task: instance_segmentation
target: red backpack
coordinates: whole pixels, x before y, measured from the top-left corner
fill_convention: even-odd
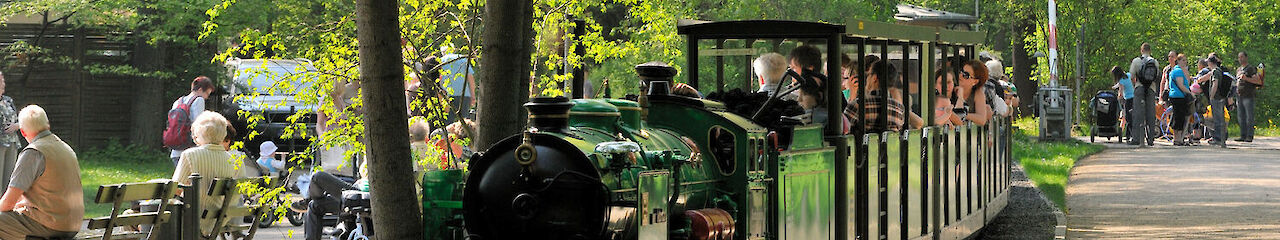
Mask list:
[[[167,127],[163,134],[163,143],[165,147],[177,150],[185,149],[195,145],[191,136],[191,128],[192,122],[190,116],[190,109],[191,105],[198,97],[193,97],[185,102],[181,102],[174,108],[169,111],[167,115]]]

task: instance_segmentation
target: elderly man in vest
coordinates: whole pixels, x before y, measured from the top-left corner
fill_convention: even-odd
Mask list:
[[[49,131],[50,127],[45,111],[38,106],[30,105],[21,110],[18,123],[23,137],[30,143],[19,155],[17,164],[7,191],[0,200],[0,239],[24,239],[29,236],[36,237],[72,237],[79,231],[84,213],[82,188],[77,157],[73,150],[58,137]]]

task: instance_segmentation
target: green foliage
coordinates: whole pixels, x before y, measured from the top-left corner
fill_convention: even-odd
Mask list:
[[[1066,212],[1065,197],[1065,191],[1072,167],[1080,159],[1094,153],[1100,152],[1105,148],[1101,145],[1086,143],[1075,139],[1064,142],[1041,142],[1036,139],[1038,135],[1038,122],[1032,118],[1023,118],[1015,121],[1014,126],[1018,129],[1013,134],[1012,156],[1023,168],[1024,172],[1047,197],[1054,202],[1056,206]]]

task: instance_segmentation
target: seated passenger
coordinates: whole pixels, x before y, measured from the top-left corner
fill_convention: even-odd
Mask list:
[[[983,88],[987,98],[991,101],[991,105],[994,115],[1002,117],[1007,117],[1010,113],[1010,108],[1006,100],[1007,96],[1004,91],[1001,82],[1008,78],[1005,74],[1003,64],[998,60],[992,59],[985,62],[984,65],[987,69],[989,77],[984,84]]]
[[[962,69],[959,73],[959,85],[956,89],[955,95],[957,100],[953,102],[953,112],[957,114],[962,119],[980,125],[984,125],[992,118],[992,110],[983,88],[985,84],[984,83],[987,78],[987,69],[983,63],[975,60],[969,60],[963,65]]]
[[[844,114],[855,123],[861,123],[865,133],[875,133],[887,131],[898,131],[902,129],[904,108],[899,98],[881,92],[882,84],[886,84],[891,91],[898,89],[899,79],[893,66],[881,61],[877,61],[871,65],[871,70],[867,75],[861,98],[855,98],[844,110]],[[858,115],[859,106],[863,107],[863,114]],[[882,110],[888,110],[888,116],[882,116]],[[888,125],[881,124],[882,117],[887,121]]]
[[[842,93],[846,100],[852,100],[853,98],[854,89],[857,89],[861,78],[856,74],[854,69],[857,68],[859,63],[855,61],[847,54],[842,54],[841,64],[842,78]]]
[[[802,45],[792,50],[792,51],[788,58],[789,66],[792,70],[813,81],[819,86],[824,86],[824,81],[826,77],[821,67],[823,66],[821,51],[814,47],[807,45]],[[798,83],[801,80],[797,79]]]
[[[775,53],[767,53],[753,60],[753,70],[757,78],[761,88],[756,92],[764,92],[771,96],[776,91],[785,91],[787,89],[781,82],[787,70],[787,64],[785,59],[782,55]],[[795,98],[790,96],[779,96],[780,98],[789,100]]]
[[[475,139],[470,136],[475,136],[476,130],[476,123],[470,120],[465,120],[465,122],[461,121],[450,124],[443,129],[434,129],[428,137],[428,141],[431,141],[433,146],[441,153],[438,157],[440,169],[466,169],[466,165],[465,160],[469,158],[473,151],[470,145],[464,145],[460,143],[471,143],[470,139]],[[450,164],[450,156],[455,161]],[[449,166],[451,164],[456,166]]]
[[[200,184],[204,190],[208,188],[212,178],[232,178],[241,177],[241,173],[236,170],[232,162],[232,157],[220,143],[225,139],[229,122],[220,114],[213,112],[205,111],[198,116],[191,128],[194,142],[199,146],[190,148],[182,152],[177,166],[171,179],[182,184]],[[221,201],[215,201],[204,194],[200,194],[201,209],[218,209],[222,207]],[[200,230],[205,234],[211,233],[214,222],[210,221],[201,221]],[[200,183],[189,183],[189,177],[193,174],[199,174],[202,178]],[[181,188],[177,193],[182,194]]]
[[[426,170],[430,171],[442,169],[440,167],[439,161],[432,161],[427,157],[430,153],[431,145],[427,143],[427,135],[430,133],[429,126],[424,119],[420,118],[410,118],[409,131],[410,145],[412,156],[414,162],[415,172]]]
[[[30,144],[20,152],[10,183],[6,186],[7,190],[0,199],[0,239],[27,239],[27,237],[74,237],[80,229],[84,215],[83,195],[78,160],[73,150],[58,137],[49,131],[50,127],[46,113],[40,106],[30,105],[21,110],[18,116],[18,123],[21,134]]]
[[[800,87],[800,96],[797,100],[806,113],[812,123],[823,124],[827,124],[828,120],[829,112],[826,107],[826,101],[824,80],[828,77],[822,73],[820,68],[823,64],[822,60],[821,53],[818,49],[808,45],[802,45],[792,50],[791,54],[788,58],[790,67],[801,74],[802,79],[795,79]],[[850,125],[847,119],[842,118],[841,127],[841,133],[847,133]]]
[[[858,68],[859,62],[847,58],[842,60],[843,65],[842,70],[847,75],[846,80],[844,85],[845,91],[844,91],[847,102],[851,102],[855,99],[857,94],[860,89],[859,87],[866,72],[870,71],[874,64],[880,61],[880,57],[873,55],[867,55],[860,59],[861,63],[865,64],[862,70],[855,71],[854,68]]]
[[[935,70],[936,79],[935,84],[934,124],[938,126],[957,126],[963,124],[963,119],[953,111],[954,107],[953,103],[958,100],[955,94],[956,84],[956,73],[963,69],[963,62],[952,62],[952,65],[947,68],[939,68]]]

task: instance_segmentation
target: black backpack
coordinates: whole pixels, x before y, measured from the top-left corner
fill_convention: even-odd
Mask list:
[[[1160,70],[1154,58],[1148,58],[1146,57],[1142,66],[1138,71],[1137,78],[1142,85],[1146,87],[1150,88],[1151,84],[1157,80],[1160,76]]]
[[[1230,96],[1230,91],[1234,83],[1234,79],[1228,75],[1226,69],[1220,67],[1218,70],[1214,71],[1214,77],[1216,88],[1216,90],[1213,94],[1215,99],[1224,99]]]

